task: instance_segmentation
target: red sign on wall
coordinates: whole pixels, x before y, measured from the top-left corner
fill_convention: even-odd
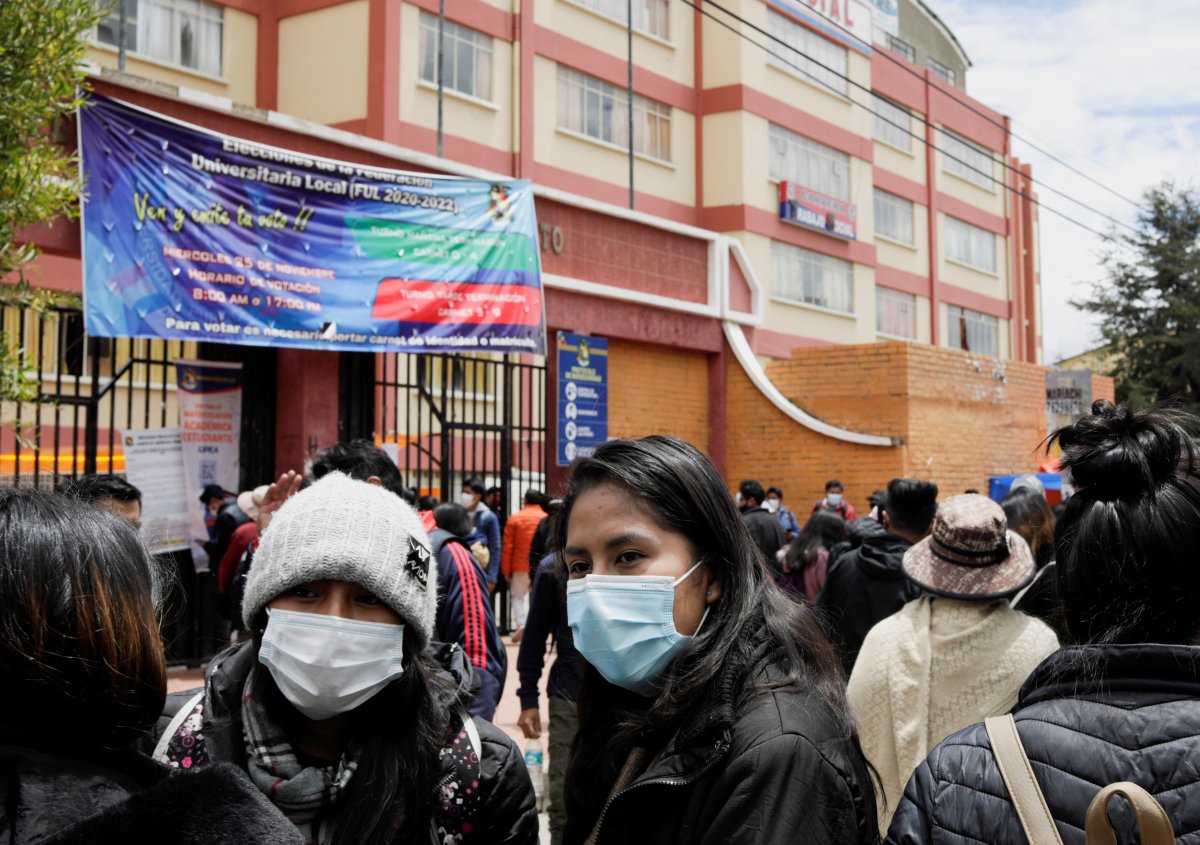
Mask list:
[[[856,239],[856,207],[857,206],[784,180],[780,185],[779,217],[783,221],[819,230],[832,235],[852,240]]]

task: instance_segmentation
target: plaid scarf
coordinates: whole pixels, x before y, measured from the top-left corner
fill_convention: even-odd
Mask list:
[[[244,691],[242,710],[248,773],[255,784],[303,834],[308,842],[313,842],[313,823],[319,815],[333,806],[355,772],[357,765],[356,754],[351,748],[335,764],[325,767],[303,766],[282,729],[263,705],[256,682],[260,669],[256,667],[248,675]]]

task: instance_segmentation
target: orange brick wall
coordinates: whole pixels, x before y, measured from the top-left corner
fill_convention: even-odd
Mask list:
[[[708,373],[708,356],[703,353],[684,351],[666,347],[632,343],[611,339],[609,343],[609,433],[611,437],[638,437],[653,434],[668,434],[684,439],[706,452],[709,444]]]
[[[1038,443],[1045,437],[1044,367],[915,344],[885,343],[867,345],[799,348],[791,359],[767,364],[768,377],[789,399],[818,418],[851,430],[902,438],[902,446],[864,447],[821,436],[791,420],[767,401],[732,358],[728,369],[727,478],[732,485],[747,477],[783,487],[789,505],[802,514],[822,495],[825,480],[836,477],[845,484],[848,498],[861,512],[867,507],[866,496],[896,475],[933,479],[947,496],[971,487],[985,491],[988,475],[1033,471],[1039,463]]]

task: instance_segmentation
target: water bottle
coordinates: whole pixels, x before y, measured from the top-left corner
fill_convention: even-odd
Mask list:
[[[529,740],[525,747],[524,756],[526,766],[533,784],[536,803],[538,812],[542,812],[544,803],[543,752],[540,741],[536,738]]]

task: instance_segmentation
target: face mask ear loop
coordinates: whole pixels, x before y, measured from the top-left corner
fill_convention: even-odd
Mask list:
[[[704,613],[700,622],[692,635],[693,638],[697,636],[702,628],[711,609],[711,605],[706,607]]]
[[[702,558],[696,562],[696,564],[685,573],[674,581],[673,586],[677,586],[685,580],[701,566],[706,561]]]

